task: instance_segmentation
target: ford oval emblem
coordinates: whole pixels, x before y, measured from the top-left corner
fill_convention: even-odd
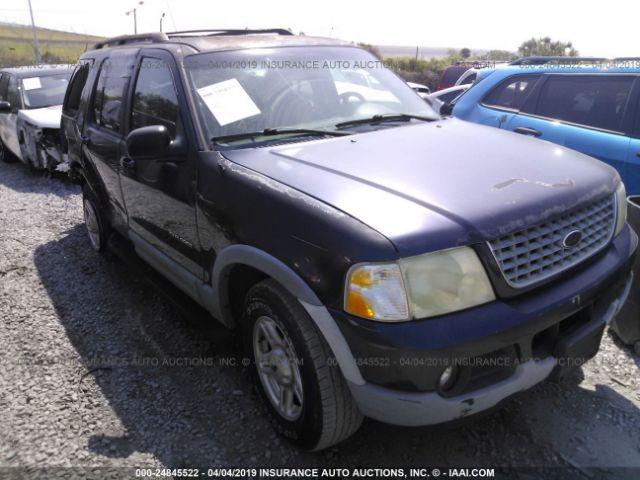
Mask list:
[[[562,246],[567,249],[576,247],[582,239],[583,235],[581,230],[573,230],[565,235],[562,241]]]

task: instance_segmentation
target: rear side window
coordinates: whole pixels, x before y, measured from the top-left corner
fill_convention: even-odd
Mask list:
[[[63,109],[66,114],[74,116],[78,110],[80,105],[81,95],[87,80],[89,71],[90,63],[85,63],[80,65],[79,65],[73,75],[68,88]]]
[[[461,85],[463,85],[472,84],[475,80],[477,76],[477,73],[472,73],[463,80],[460,84]]]
[[[533,87],[540,77],[540,75],[518,75],[520,76],[510,78],[500,84],[485,97],[483,101],[483,105],[511,110],[520,110],[526,99],[533,89]]]
[[[147,57],[142,59],[134,93],[131,121],[131,129],[154,125],[163,125],[175,136],[178,119],[178,101],[173,79],[169,66],[162,60]]]
[[[573,76],[550,76],[543,86],[535,113],[537,115],[558,120],[611,131],[619,132],[623,130],[622,124],[630,93],[635,77],[631,76],[590,76],[577,75]]]
[[[9,79],[9,74],[5,73],[1,75],[0,80],[0,100],[7,100],[7,91]]]
[[[15,76],[11,75],[9,78],[6,99],[14,108],[22,108],[21,95],[20,97],[19,84],[18,80]]]
[[[128,65],[121,59],[114,61],[106,58],[101,67],[94,97],[93,108],[93,118],[96,123],[117,133],[121,133],[122,129],[121,120],[122,107],[124,99],[124,93],[128,85]]]

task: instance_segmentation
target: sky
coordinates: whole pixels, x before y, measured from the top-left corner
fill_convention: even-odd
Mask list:
[[[36,26],[104,36],[113,36],[133,32],[133,16],[124,14],[137,6],[138,32],[158,31],[160,16],[165,12],[164,31],[206,28],[253,28],[282,27],[310,35],[329,36],[351,41],[387,45],[516,50],[522,42],[532,37],[549,36],[555,40],[571,41],[582,55],[607,57],[640,56],[640,50],[637,46],[637,24],[640,12],[639,1],[609,0],[603,3],[571,0],[535,0],[531,2],[484,0],[429,1],[395,0],[390,2],[354,0],[262,0],[145,0],[141,6],[139,0],[32,0]],[[0,0],[0,21],[29,24],[28,0]]]

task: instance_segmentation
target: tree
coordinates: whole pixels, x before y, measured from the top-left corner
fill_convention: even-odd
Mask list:
[[[481,58],[491,61],[510,61],[515,60],[518,56],[517,54],[504,50],[490,50]]]
[[[464,59],[468,59],[471,55],[471,50],[468,48],[462,48],[459,53],[462,58]]]
[[[572,42],[552,41],[550,37],[545,37],[541,38],[532,38],[522,43],[518,49],[519,55],[524,56],[578,56],[578,51],[573,47]]]

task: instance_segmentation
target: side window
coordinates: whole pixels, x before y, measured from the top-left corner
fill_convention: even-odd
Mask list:
[[[169,66],[162,60],[146,57],[141,63],[135,87],[131,115],[131,130],[145,126],[158,125],[164,125],[175,138],[178,119],[178,100],[172,75]]]
[[[540,75],[518,75],[518,76],[510,78],[500,84],[491,91],[483,100],[484,105],[512,110],[518,110],[522,107],[527,97],[531,92]]]
[[[123,96],[128,84],[128,71],[126,63],[121,59],[114,61],[107,59],[102,64],[94,95],[93,106],[93,120],[99,125],[112,130],[117,133],[121,133],[122,129],[121,121],[122,105],[124,100]]]
[[[77,67],[73,75],[66,93],[63,110],[67,115],[74,116],[78,110],[80,105],[81,95],[87,80],[89,71],[90,63],[83,63]]]
[[[535,113],[540,116],[596,128],[618,132],[622,130],[622,124],[632,85],[636,77],[631,76],[606,76],[602,75],[594,76],[576,75],[574,76],[550,76],[543,86]]]
[[[19,88],[19,84],[18,80],[14,75],[10,75],[9,77],[6,100],[15,108],[22,108],[21,95]]]
[[[7,90],[9,78],[9,74],[5,73],[2,73],[0,79],[0,100],[7,100]]]

